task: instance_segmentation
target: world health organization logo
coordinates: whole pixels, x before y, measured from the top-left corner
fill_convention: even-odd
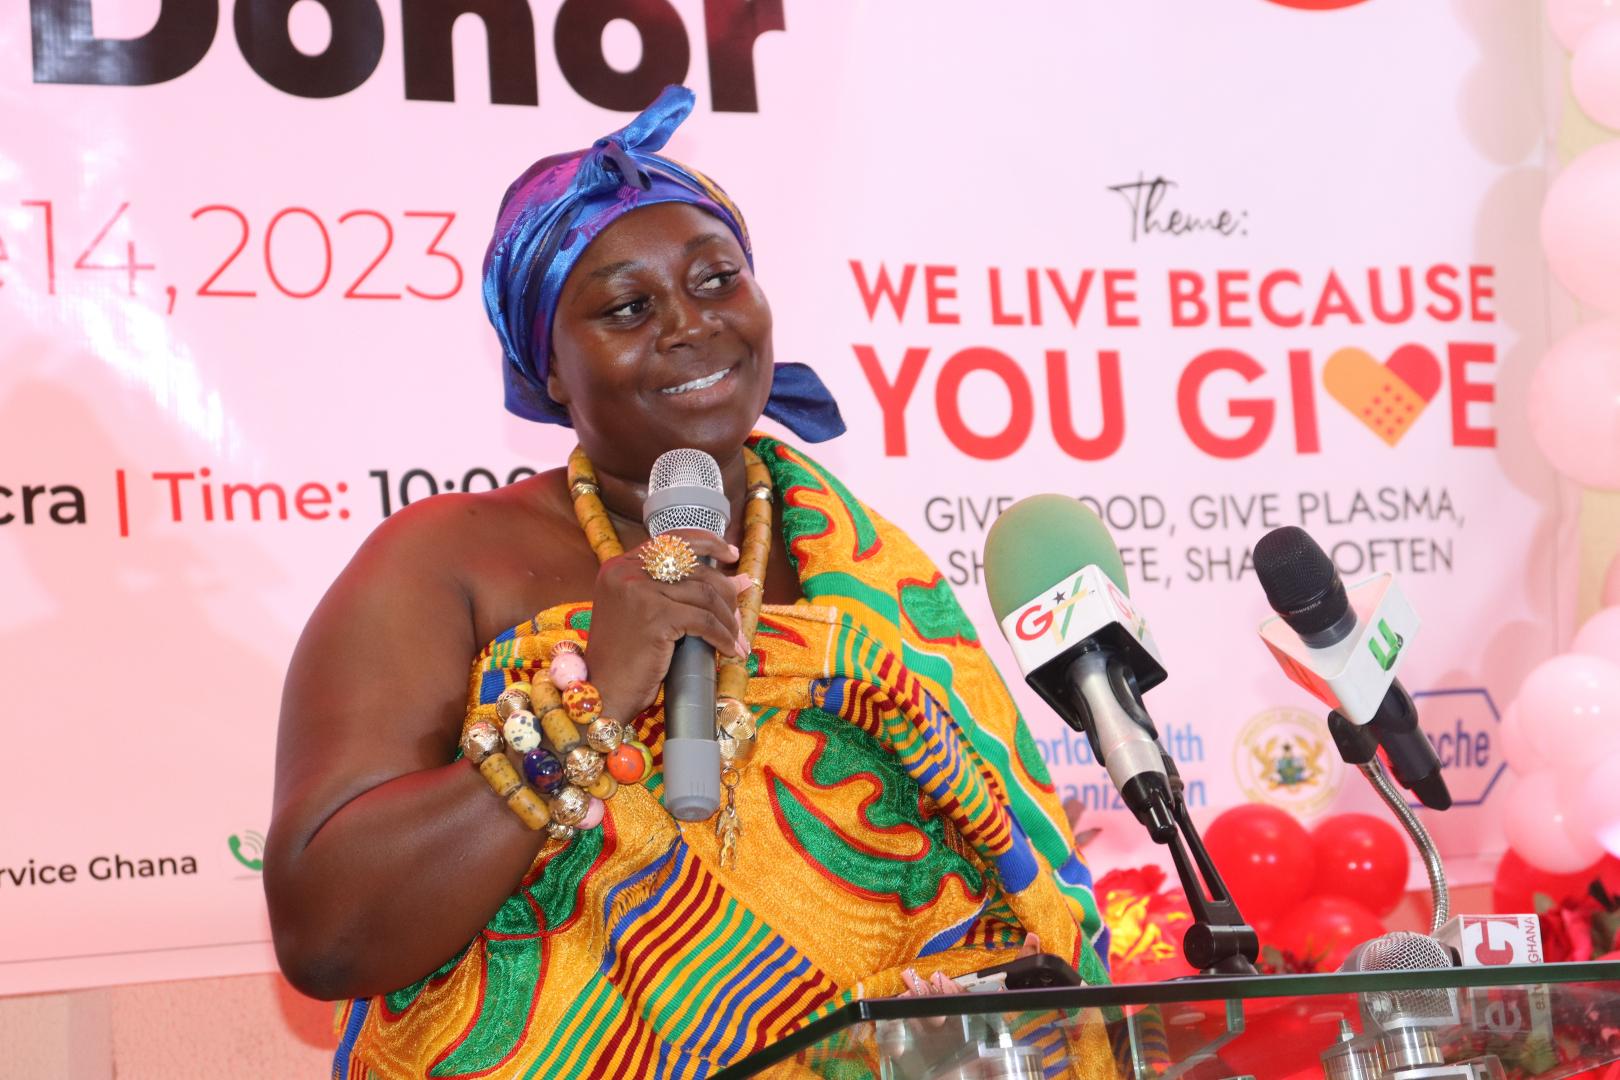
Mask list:
[[[1304,710],[1289,706],[1262,711],[1246,722],[1235,740],[1234,769],[1239,786],[1249,800],[1276,806],[1298,816],[1309,817],[1321,813],[1332,802],[1342,783],[1344,768],[1326,730],[1325,721]]]

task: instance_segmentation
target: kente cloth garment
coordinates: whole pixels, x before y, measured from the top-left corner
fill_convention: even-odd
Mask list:
[[[947,582],[907,536],[864,506],[828,472],[783,442],[757,435],[750,441],[772,472],[781,510],[781,531],[806,600],[763,609],[749,662],[748,702],[760,723],[756,749],[735,792],[742,826],[733,867],[720,867],[713,822],[678,823],[661,806],[663,713],[656,705],[635,721],[658,766],[644,785],[626,785],[609,801],[603,825],[564,842],[547,841],[519,888],[462,953],[413,986],[344,1007],[336,1077],[704,1077],[856,998],[899,995],[903,968],[958,975],[1010,960],[1028,931],[1092,982],[1106,981],[1106,946],[1087,868],[1078,856],[1037,748]],[[543,676],[539,669],[557,640],[589,641],[591,607],[581,602],[551,608],[494,640],[473,667],[468,721],[493,718],[496,698],[509,684]],[[1032,1035],[1051,1062],[1079,1048],[1085,1076],[1113,1076],[1113,1059],[1103,1033],[1070,1027]],[[875,1076],[857,1062],[842,1060],[826,1076]]]
[[[641,207],[673,202],[692,204],[726,223],[753,269],[751,242],[741,212],[723,190],[704,174],[656,153],[693,109],[694,95],[685,87],[671,86],[629,124],[582,151],[547,157],[530,166],[506,191],[483,265],[483,299],[504,352],[506,409],[529,420],[572,426],[566,409],[551,398],[546,386],[551,352],[551,326],[564,283],[592,240],[621,216]],[[812,369],[801,363],[775,364],[772,390],[764,412],[807,441],[822,442],[846,430],[833,396]]]

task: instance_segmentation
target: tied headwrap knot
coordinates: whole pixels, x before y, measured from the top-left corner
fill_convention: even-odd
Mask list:
[[[621,186],[633,186],[644,191],[651,190],[651,179],[647,174],[631,161],[625,147],[614,138],[609,137],[597,141],[593,148],[600,153],[592,156],[604,166],[610,166],[617,172]]]
[[[528,420],[572,426],[566,409],[551,398],[546,388],[551,350],[551,325],[564,282],[592,240],[610,224],[633,209],[668,202],[688,203],[716,216],[730,228],[753,269],[751,243],[740,211],[712,180],[657,153],[692,110],[695,97],[685,87],[671,86],[625,127],[598,140],[587,150],[541,159],[524,172],[505,193],[483,268],[483,302],[505,353],[506,408]],[[802,363],[775,364],[773,388],[764,413],[808,441],[821,442],[846,430],[833,397],[813,370]]]

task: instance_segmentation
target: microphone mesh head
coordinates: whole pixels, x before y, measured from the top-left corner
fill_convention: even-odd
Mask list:
[[[1254,568],[1271,607],[1299,633],[1315,633],[1331,627],[1347,610],[1348,602],[1336,568],[1330,558],[1306,531],[1296,526],[1285,526],[1269,532],[1256,543],[1253,552]]]
[[[1357,946],[1346,958],[1343,969],[1364,972],[1435,969],[1453,967],[1450,953],[1442,943],[1430,936],[1410,931],[1393,931]]]
[[[1339,970],[1358,972],[1406,971],[1449,968],[1454,966],[1449,950],[1433,937],[1409,931],[1394,931],[1359,945],[1348,955]],[[1457,1023],[1459,1018],[1454,995],[1447,989],[1412,989],[1366,993],[1362,995],[1363,1014],[1385,1031],[1408,1027],[1434,1027]]]
[[[718,463],[706,452],[690,448],[678,448],[663,453],[655,462],[649,477],[648,496],[673,488],[700,488],[723,495],[723,483]],[[723,535],[727,522],[727,516],[707,506],[676,504],[650,513],[645,520],[649,535],[656,536],[677,529],[697,529]]]

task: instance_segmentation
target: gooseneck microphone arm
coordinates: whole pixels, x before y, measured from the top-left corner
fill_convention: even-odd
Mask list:
[[[1334,709],[1328,716],[1329,730],[1344,761],[1357,767],[1408,834],[1422,859],[1430,885],[1432,906],[1430,936],[1437,936],[1449,917],[1449,890],[1441,857],[1428,831],[1396,788],[1377,755],[1379,744],[1375,733]]]
[[[1376,759],[1360,767],[1369,782],[1406,830],[1420,853],[1430,883],[1432,907],[1430,936],[1438,936],[1450,917],[1449,904],[1449,891],[1440,854],[1426,829],[1397,790],[1380,762]]]

